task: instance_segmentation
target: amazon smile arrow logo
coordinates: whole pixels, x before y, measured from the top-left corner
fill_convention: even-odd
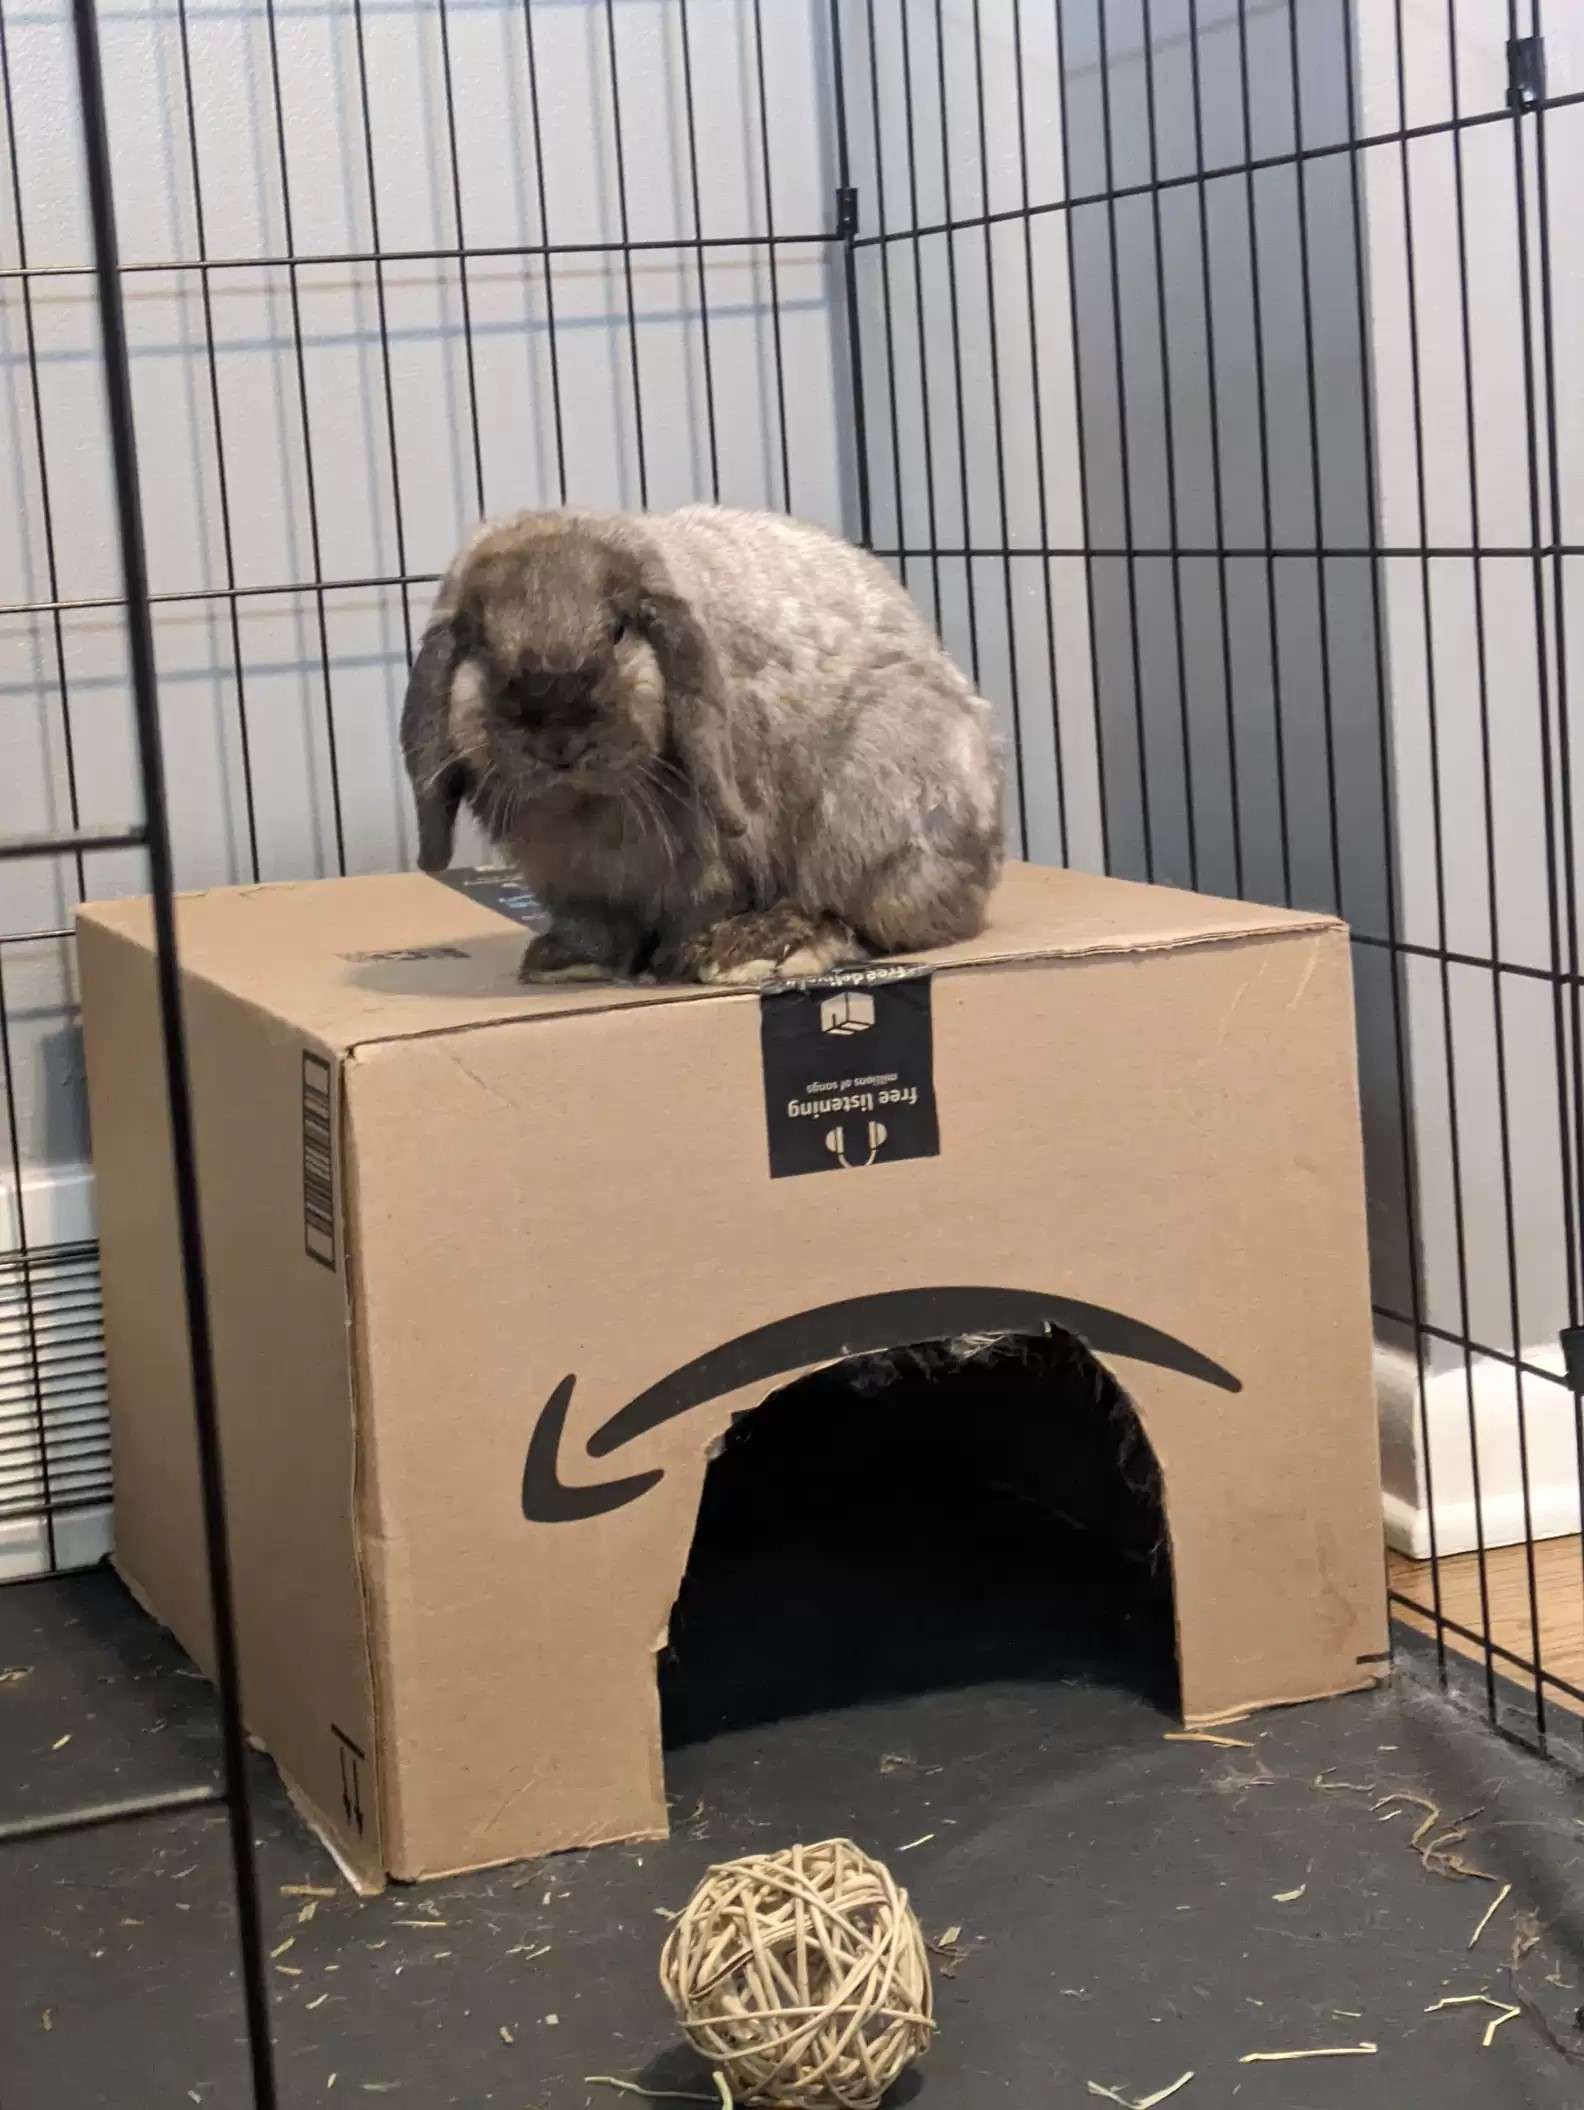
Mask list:
[[[1036,1333],[1055,1328],[1075,1335],[1092,1351],[1153,1364],[1236,1394],[1240,1379],[1176,1337],[1107,1307],[1030,1291],[988,1287],[941,1287],[876,1294],[823,1305],[740,1335],[677,1369],[632,1399],[593,1432],[586,1446],[589,1460],[607,1459],[657,1427],[744,1386],[815,1365],[891,1348],[976,1333]],[[571,1523],[607,1513],[641,1498],[664,1478],[659,1468],[580,1485],[561,1478],[562,1444],[577,1378],[570,1374],[559,1383],[539,1415],[525,1460],[521,1498],[524,1517],[532,1523]]]

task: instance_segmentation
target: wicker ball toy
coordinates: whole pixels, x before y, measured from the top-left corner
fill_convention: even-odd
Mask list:
[[[924,1935],[906,1897],[886,1869],[848,1840],[836,1839],[712,1867],[673,1927],[661,1956],[660,1982],[691,2043],[722,2077],[735,2102],[788,2110],[872,2110],[903,2071],[926,2050],[933,2034],[932,1993]]]

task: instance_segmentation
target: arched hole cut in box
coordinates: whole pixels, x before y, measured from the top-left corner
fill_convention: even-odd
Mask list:
[[[927,1343],[836,1364],[795,1380],[734,1420],[708,1465],[692,1546],[659,1668],[665,1741],[669,1748],[772,1721],[1017,1681],[1123,1687],[1174,1718],[1178,1704],[1170,1563],[1161,1473],[1133,1406],[1114,1376],[1072,1335],[1053,1331]]]

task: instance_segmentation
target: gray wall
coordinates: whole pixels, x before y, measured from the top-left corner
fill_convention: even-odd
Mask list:
[[[1064,11],[1072,194],[1127,193],[1114,205],[1077,206],[1072,216],[1091,543],[1184,554],[1095,558],[1096,643],[1111,867],[1134,876],[1336,911],[1375,937],[1387,931],[1387,798],[1369,549],[1371,501],[1363,420],[1366,348],[1349,158],[1287,158],[1350,137],[1346,0],[1306,0],[1299,8],[1202,0],[1195,51],[1188,0],[1155,0],[1147,22],[1138,0],[1070,0]],[[1377,1295],[1403,1302],[1411,1262],[1403,1203],[1403,1130],[1387,955],[1355,947]],[[1278,164],[1193,185],[1180,178],[1253,160]]]

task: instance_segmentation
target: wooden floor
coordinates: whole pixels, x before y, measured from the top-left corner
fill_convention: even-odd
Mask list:
[[[1543,1671],[1584,1691],[1584,1548],[1578,1536],[1541,1542],[1533,1551]],[[1490,1640],[1529,1666],[1535,1657],[1527,1549],[1520,1546],[1493,1549],[1485,1555],[1485,1597],[1489,1604]],[[1479,1555],[1467,1554],[1445,1558],[1438,1564],[1442,1613],[1477,1635],[1484,1634]],[[1434,1603],[1431,1566],[1393,1552],[1388,1555],[1390,1589],[1429,1609]],[[1408,1611],[1400,1603],[1393,1606],[1394,1616],[1419,1631],[1434,1632],[1433,1620]],[[1484,1660],[1481,1642],[1449,1633],[1448,1646],[1474,1659]],[[1548,1684],[1547,1701],[1584,1715],[1584,1704]],[[1532,1683],[1532,1672],[1497,1657],[1497,1669],[1520,1684]]]

